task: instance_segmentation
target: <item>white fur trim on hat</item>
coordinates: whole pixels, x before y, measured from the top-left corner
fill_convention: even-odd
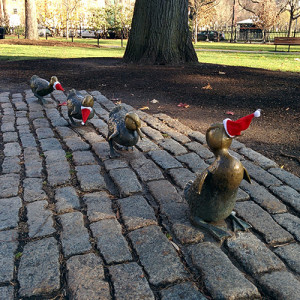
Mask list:
[[[233,138],[235,136],[230,135],[227,129],[227,122],[228,120],[233,121],[231,119],[227,118],[223,120],[223,125],[226,132],[229,137]]]
[[[261,109],[257,109],[254,113],[254,117],[260,117],[261,113]]]

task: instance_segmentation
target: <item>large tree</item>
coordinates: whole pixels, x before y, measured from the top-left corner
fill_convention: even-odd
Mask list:
[[[158,64],[177,64],[189,62],[197,62],[198,60],[192,44],[191,34],[188,25],[188,0],[136,0],[130,35],[124,56],[124,61],[127,62]]]
[[[38,28],[36,11],[36,7],[35,0],[25,0],[25,38],[28,39],[34,40],[38,39]]]

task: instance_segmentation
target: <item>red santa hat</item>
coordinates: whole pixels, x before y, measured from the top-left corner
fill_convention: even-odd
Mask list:
[[[87,121],[90,114],[92,110],[92,108],[91,107],[87,107],[81,106],[82,119],[82,123],[80,124],[85,125],[86,121]]]
[[[240,135],[242,130],[244,130],[248,128],[251,122],[254,117],[260,117],[260,108],[253,113],[244,117],[241,118],[235,121],[232,121],[232,120],[228,118],[224,120],[223,119],[223,123],[225,130],[229,137],[233,138],[234,137]]]
[[[53,87],[55,90],[59,90],[64,91],[63,87],[61,85],[57,80],[53,85]]]

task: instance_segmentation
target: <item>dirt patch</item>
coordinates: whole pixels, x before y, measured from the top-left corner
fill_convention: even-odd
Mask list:
[[[204,133],[210,124],[221,121],[228,117],[234,120],[253,112],[258,108],[262,108],[262,117],[254,119],[250,127],[238,140],[255,150],[275,161],[286,170],[300,177],[300,112],[299,105],[300,88],[299,84],[300,74],[278,72],[238,67],[231,67],[209,64],[204,64],[181,66],[147,66],[122,64],[121,59],[107,58],[93,58],[89,59],[42,60],[10,62],[0,62],[0,92],[6,91],[19,92],[29,88],[28,82],[33,73],[48,80],[53,75],[57,76],[66,91],[72,88],[89,90],[98,90],[110,99],[125,102],[137,108],[150,107],[146,112],[153,113],[163,112],[180,121],[193,129]],[[177,107],[179,103],[188,104],[188,108]],[[235,115],[227,115],[229,110]],[[152,103],[155,98],[158,102]]]

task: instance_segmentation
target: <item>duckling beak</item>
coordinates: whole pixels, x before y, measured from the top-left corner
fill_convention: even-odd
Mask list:
[[[59,82],[55,82],[53,86],[53,87],[55,90],[59,90],[64,91],[64,90],[60,83]]]
[[[145,136],[144,135],[138,127],[137,132],[141,139],[143,139]]]

